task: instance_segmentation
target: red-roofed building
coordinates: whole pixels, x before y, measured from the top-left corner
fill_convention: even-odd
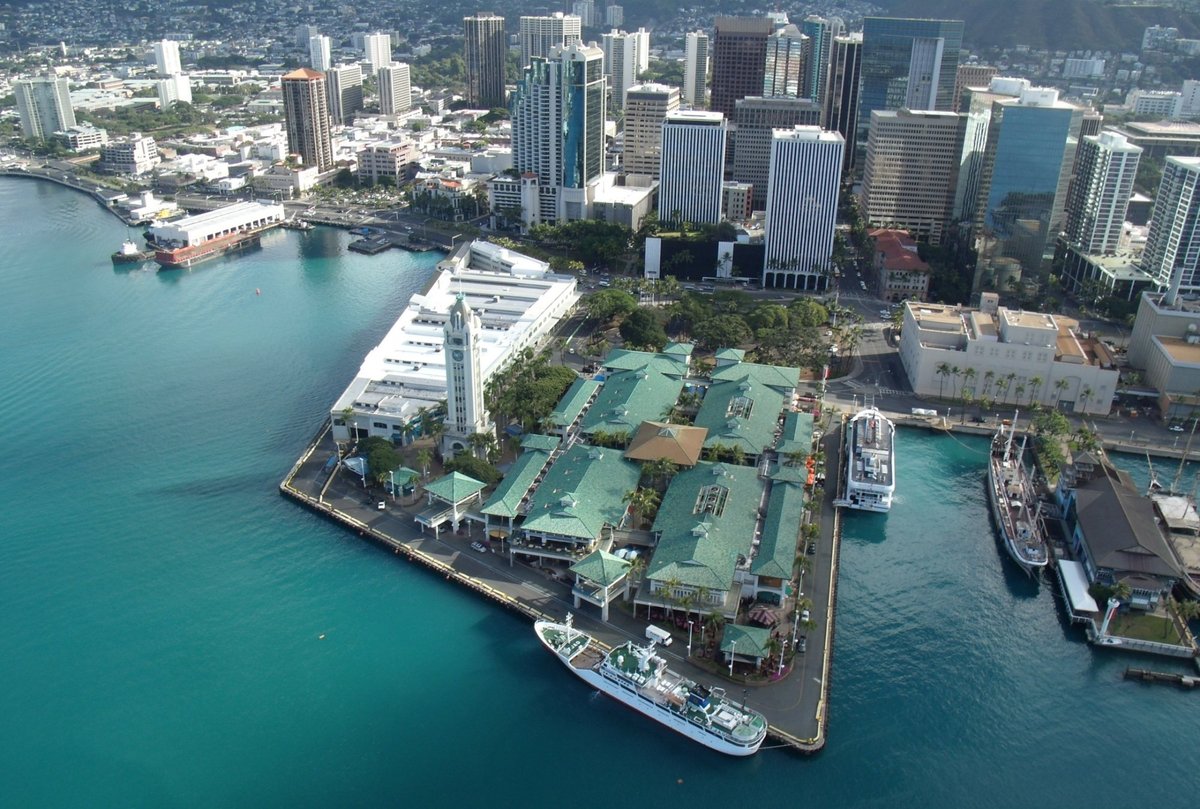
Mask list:
[[[875,272],[875,285],[883,299],[889,301],[912,300],[925,301],[928,297],[931,269],[918,255],[918,245],[905,230],[877,229],[869,233],[875,244],[873,265]]]

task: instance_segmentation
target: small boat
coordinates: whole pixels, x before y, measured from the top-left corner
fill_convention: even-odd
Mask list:
[[[111,255],[111,259],[114,264],[124,264],[139,263],[147,261],[153,258],[154,254],[152,251],[141,251],[132,240],[125,240],[122,244],[120,249]]]
[[[573,627],[572,615],[568,614],[564,623],[536,621],[535,631],[539,639],[567,668],[594,688],[667,727],[715,751],[735,756],[750,756],[757,752],[766,736],[767,722],[763,715],[727,698],[723,689],[702,686],[666,668],[666,661],[654,653],[655,641],[642,646],[629,641],[605,653],[591,636]]]
[[[1049,556],[1041,525],[1039,502],[1032,482],[1023,462],[1025,447],[1024,439],[1016,452],[1013,447],[1015,420],[1013,426],[1006,428],[1002,423],[992,441],[988,470],[988,493],[993,515],[1001,538],[1010,557],[1028,574],[1032,575],[1048,564]]]

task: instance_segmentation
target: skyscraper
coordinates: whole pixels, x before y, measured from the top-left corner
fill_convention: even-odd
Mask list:
[[[599,21],[597,15],[594,0],[576,0],[572,5],[572,14],[579,17],[583,27],[595,27]]]
[[[396,115],[411,109],[411,95],[410,66],[405,63],[393,63],[380,68],[378,75],[380,110],[383,115]]]
[[[682,92],[683,102],[695,108],[700,109],[705,107],[707,77],[709,66],[709,37],[705,32],[697,31],[686,34],[685,69]]]
[[[771,183],[767,201],[765,257],[762,286],[821,291],[827,287],[831,265],[841,169],[845,142],[840,134],[822,130],[818,127],[797,127],[790,130],[776,130],[773,137],[770,165]]]
[[[764,67],[764,78],[761,97],[801,97],[806,73],[806,56],[808,49],[808,40],[795,25],[789,24],[776,29],[767,39],[766,52]]]
[[[45,77],[28,80],[19,80],[13,84],[23,137],[36,140],[44,140],[55,133],[77,125],[69,93],[69,81],[64,78]]]
[[[660,84],[639,84],[627,89],[624,122],[624,144],[622,166],[626,174],[643,176],[657,180],[660,175],[662,151],[662,125],[668,114],[678,111],[680,104],[680,94],[679,89]]]
[[[505,66],[507,50],[504,27],[505,23],[504,17],[487,12],[479,12],[473,17],[464,17],[465,40],[464,55],[467,77],[467,96],[469,104],[474,108],[490,109],[505,106]]]
[[[306,68],[301,68],[283,76],[281,82],[289,151],[300,156],[305,166],[315,166],[321,173],[334,167],[329,113],[326,97],[325,74]]]
[[[1159,287],[1169,289],[1162,305],[1173,306],[1178,293],[1191,294],[1200,293],[1200,157],[1168,156],[1165,161],[1145,249],[1140,264],[1142,270],[1153,279]]]
[[[329,117],[332,125],[347,125],[353,122],[355,112],[364,107],[362,70],[360,64],[347,64],[333,67],[325,74],[327,87],[326,94]]]
[[[1117,250],[1142,151],[1141,147],[1131,144],[1124,135],[1113,130],[1105,130],[1098,135],[1081,137],[1077,149],[1074,178],[1071,184],[1066,206],[1065,240],[1069,245],[1089,254],[1111,254]]]
[[[609,4],[605,9],[604,24],[610,28],[623,26],[624,21],[623,6],[616,4]]]
[[[998,69],[992,66],[973,64],[959,64],[956,73],[954,97],[951,109],[955,111],[962,111],[964,89],[974,87],[985,87],[989,86],[991,79],[998,74]]]
[[[154,43],[153,48],[157,73],[161,76],[168,76],[181,72],[181,62],[178,42],[167,40],[162,40]]]
[[[833,39],[828,88],[824,106],[823,123],[824,128],[839,132],[848,144],[853,144],[857,131],[857,122],[859,111],[859,88],[862,46],[862,34],[858,32]],[[855,166],[855,149],[851,146],[845,149],[843,171],[849,171]]]
[[[522,218],[526,225],[583,219],[589,214],[594,191],[603,171],[606,80],[603,70],[603,53],[597,45],[573,42],[569,45],[554,47],[549,58],[537,57],[525,69],[514,94],[512,106],[512,135],[514,168],[521,178],[525,196],[521,196]],[[488,185],[495,211],[498,188],[506,192],[513,181],[498,178]]]
[[[175,103],[192,103],[192,95],[190,81],[187,75],[178,73],[156,81],[156,87],[160,109],[167,109]]]
[[[871,112],[886,109],[935,110],[952,111],[957,70],[963,30],[963,21],[865,17],[864,22],[861,73],[861,93],[858,124],[858,147],[865,147]]]
[[[385,33],[364,34],[363,41],[364,58],[369,65],[370,75],[375,76],[380,68],[392,62],[391,51],[391,36]]]
[[[975,239],[978,256],[975,286],[976,290],[985,279],[1002,289],[1009,278],[1020,278],[1022,271],[1039,269],[1052,242],[1049,237],[1062,229],[1067,190],[1074,161],[1082,110],[1059,99],[1056,89],[1027,88],[1016,98],[1003,98],[993,102],[983,163],[979,205],[976,216]]]
[[[817,126],[820,122],[821,109],[810,99],[748,97],[736,101],[733,119],[732,180],[752,184],[752,210],[764,210],[770,183],[770,160],[774,132],[778,129],[792,129],[797,126]]]
[[[871,226],[900,228],[907,231],[915,238],[938,244],[952,223],[956,184],[962,147],[965,116],[951,112],[901,110],[873,111],[866,155],[862,191],[866,219]]]
[[[806,18],[799,27],[802,34],[807,37],[808,51],[804,79],[801,89],[801,95],[823,104],[828,92],[830,66],[833,52],[833,41],[843,33],[843,24],[839,18],[826,19],[814,15]]]
[[[1005,98],[1016,98],[1031,86],[1030,80],[1010,77],[992,77],[989,83],[979,87],[969,86],[962,88],[962,111],[966,116],[963,146],[958,177],[954,215],[957,222],[972,225],[977,218],[978,207],[981,203],[979,190],[983,180],[983,166],[993,105],[995,101]]]
[[[447,389],[447,409],[443,442],[443,453],[450,456],[471,448],[471,436],[475,434],[494,434],[494,428],[484,402],[479,339],[483,329],[480,317],[468,304],[464,295],[460,291],[444,325],[443,344]]]
[[[610,32],[602,34],[602,47],[604,54],[604,63],[608,78],[612,108],[621,109],[624,104],[624,96],[626,89],[635,83],[638,75],[649,67],[649,33],[643,28],[635,32],[629,33],[615,29]]]
[[[773,30],[772,20],[765,17],[749,17],[745,18],[719,17],[716,21],[713,45],[713,73],[711,99],[711,109],[732,117],[737,99],[762,94],[766,61],[767,41]]]
[[[332,67],[331,46],[331,41],[329,37],[324,35],[316,35],[310,39],[308,44],[310,57],[310,66],[315,70],[322,72],[328,71]]]
[[[558,12],[548,16],[521,16],[519,23],[519,37],[522,66],[528,66],[534,57],[549,58],[553,47],[581,41],[582,24],[579,17]]]
[[[662,127],[662,156],[658,208],[660,221],[675,223],[715,224],[720,221],[726,135],[724,116],[718,112],[696,111],[678,111],[667,115]]]

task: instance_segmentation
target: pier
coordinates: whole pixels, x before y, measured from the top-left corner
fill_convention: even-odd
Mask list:
[[[1127,667],[1124,673],[1124,679],[1138,681],[1146,683],[1171,684],[1190,690],[1200,684],[1200,678],[1174,673]]]
[[[571,586],[544,576],[538,570],[520,565],[511,568],[497,553],[480,554],[468,548],[473,535],[425,535],[415,527],[413,507],[389,499],[380,511],[377,496],[370,496],[352,480],[338,474],[336,446],[326,422],[279,485],[280,494],[356,533],[359,537],[456,584],[530,619],[559,621],[572,608]],[[740,677],[728,678],[692,664],[679,643],[658,650],[674,670],[701,683],[747,688],[750,704],[768,717],[770,738],[778,745],[811,755],[826,744],[840,530],[839,511],[833,506],[835,487],[829,486],[813,509],[820,509],[822,534],[810,573],[802,580],[817,614],[824,619],[824,627],[809,635],[808,652],[795,656],[787,677],[768,683],[751,683]],[[607,624],[576,610],[576,625],[610,648],[630,640],[643,642],[644,622],[616,609]],[[840,458],[841,431],[835,427],[822,437],[829,458]]]

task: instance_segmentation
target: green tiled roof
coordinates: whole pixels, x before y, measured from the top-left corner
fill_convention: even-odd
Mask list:
[[[747,455],[757,455],[775,443],[774,431],[780,412],[788,402],[781,392],[756,380],[750,373],[736,377],[717,381],[710,385],[695,419],[695,426],[707,428],[708,434],[704,446],[740,446]]]
[[[726,591],[732,586],[735,567],[739,556],[748,558],[751,550],[762,486],[753,468],[701,461],[696,467],[679,472],[672,480],[657,513],[653,528],[660,538],[647,573],[649,579],[663,583],[674,580],[684,585]],[[719,507],[714,513],[702,509],[702,497],[707,493]]]
[[[605,587],[610,586],[618,581],[628,573],[631,563],[602,550],[598,549],[570,567],[571,572]]]
[[[523,437],[520,445],[523,450],[541,450],[551,452],[559,446],[560,442],[560,438],[556,436],[551,436],[539,434],[528,434]]]
[[[667,408],[673,406],[678,398],[683,386],[681,378],[663,374],[647,364],[636,369],[620,371],[611,374],[605,381],[594,403],[583,419],[581,429],[586,435],[601,429],[608,432],[627,432],[631,437],[642,422],[660,419]]]
[[[590,379],[578,378],[570,387],[560,400],[556,408],[549,416],[550,422],[559,427],[567,427],[578,417],[596,389],[600,387],[601,383]]]
[[[392,479],[398,485],[408,485],[415,478],[419,480],[421,472],[404,466],[401,466],[392,471]]]
[[[693,343],[669,342],[663,349],[661,353],[671,355],[681,355],[689,358],[695,348]]]
[[[778,459],[772,466],[772,470],[769,476],[775,481],[794,482],[803,485],[807,484],[808,470],[804,464],[796,465],[788,465],[784,459]]]
[[[596,539],[606,523],[615,526],[620,524],[627,507],[622,498],[637,485],[640,475],[640,465],[625,460],[619,451],[596,448],[581,444],[576,444],[557,459],[532,497],[527,517],[521,528],[533,532],[585,539]]]
[[[714,357],[718,360],[732,360],[740,363],[744,358],[746,353],[744,350],[735,348],[722,348],[715,352]]]
[[[813,425],[814,421],[811,413],[802,413],[792,412],[787,414],[777,450],[780,456],[786,456],[793,452],[801,452],[806,455],[812,452]]]
[[[726,624],[723,629],[723,635],[720,647],[721,652],[730,652],[743,656],[764,658],[769,656],[767,645],[770,639],[770,629],[733,624]]]
[[[783,390],[791,390],[796,388],[799,382],[800,370],[794,367],[776,366],[742,362],[716,368],[711,374],[712,381],[738,379],[748,374],[756,384],[769,386]]]
[[[453,472],[425,486],[427,492],[448,503],[458,503],[483,490],[486,484],[459,472]]]
[[[520,503],[538,475],[544,467],[550,456],[548,451],[532,450],[521,453],[480,511],[485,514],[502,517],[516,517]]]
[[[802,484],[776,480],[772,487],[762,531],[761,542],[751,566],[751,572],[760,576],[789,579],[792,574],[805,502],[805,497]]]
[[[625,349],[613,349],[602,362],[603,368],[619,371],[649,367],[663,374],[681,377],[687,374],[690,352],[684,353],[679,347],[691,346],[689,344],[672,344],[676,349],[669,348],[661,353],[648,352]]]

